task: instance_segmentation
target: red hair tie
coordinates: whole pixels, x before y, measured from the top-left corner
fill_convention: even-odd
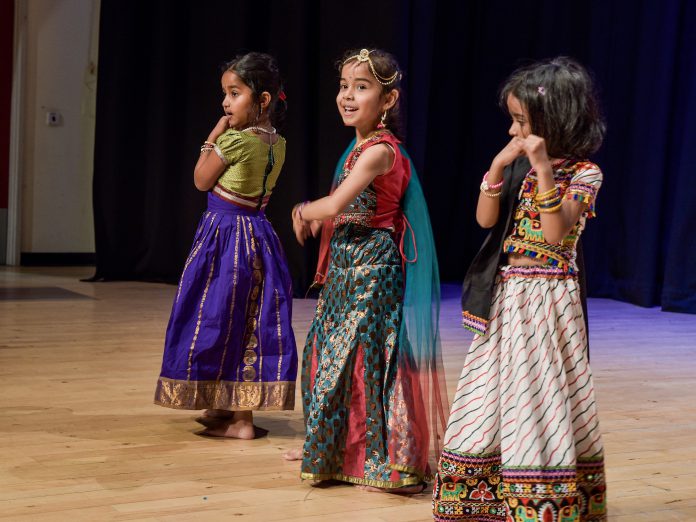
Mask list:
[[[286,101],[286,96],[285,92],[281,90],[278,96],[280,100],[285,101]]]

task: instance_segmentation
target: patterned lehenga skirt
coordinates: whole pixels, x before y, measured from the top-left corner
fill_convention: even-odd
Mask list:
[[[292,293],[290,277],[284,253],[276,234],[263,212],[242,208],[209,194],[208,208],[202,217],[178,287],[167,329],[161,374],[155,391],[155,403],[165,407],[185,409],[266,410],[293,410],[297,367],[296,345],[291,324]]]
[[[537,267],[502,267],[497,278],[487,336],[475,336],[456,390],[434,486],[433,516],[436,521],[462,520],[484,522],[590,522],[606,520],[604,462],[592,378],[587,356],[587,336],[576,278],[557,268]]]
[[[389,231],[349,224],[337,227],[331,241],[331,262],[308,336],[303,356],[302,389],[306,427],[301,477],[313,480],[333,479],[383,488],[396,488],[421,483],[427,471],[427,428],[419,427],[413,420],[418,397],[414,397],[415,380],[407,362],[399,355],[404,283],[399,251]]]

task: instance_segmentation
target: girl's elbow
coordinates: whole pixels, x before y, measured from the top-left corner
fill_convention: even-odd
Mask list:
[[[477,222],[481,228],[488,229],[492,228],[496,223],[497,221],[496,219],[492,219],[482,216],[477,216],[476,219]]]
[[[204,192],[208,191],[212,188],[212,184],[195,176],[194,177],[194,184],[196,188],[200,191]]]

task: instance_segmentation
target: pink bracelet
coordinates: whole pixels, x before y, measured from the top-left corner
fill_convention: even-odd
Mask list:
[[[500,182],[493,185],[488,184],[487,179],[487,177],[489,173],[487,170],[483,177],[482,183],[486,188],[486,190],[495,190],[499,189],[503,186],[504,180],[503,178]]]
[[[297,210],[298,216],[299,214],[300,219],[304,221],[304,219],[302,215],[302,209],[311,201],[307,200],[298,205]]]

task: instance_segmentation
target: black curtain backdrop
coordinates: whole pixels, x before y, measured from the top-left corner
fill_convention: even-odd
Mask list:
[[[292,204],[327,193],[336,160],[353,134],[343,127],[335,107],[337,77],[334,63],[346,48],[382,47],[396,54],[405,70],[406,144],[418,169],[431,212],[443,281],[460,281],[485,234],[475,223],[474,214],[480,179],[495,154],[506,143],[509,120],[497,107],[497,91],[502,81],[517,65],[562,54],[576,57],[595,74],[608,124],[607,139],[595,159],[606,175],[598,200],[598,219],[589,222],[584,238],[589,295],[615,298],[646,306],[659,305],[666,310],[696,313],[696,243],[691,236],[696,224],[696,20],[696,3],[689,0],[537,2],[488,1],[440,2],[423,0],[330,2],[296,0],[186,2],[102,0],[94,188],[97,265],[96,278],[177,281],[206,198],[194,189],[191,177],[199,146],[221,114],[220,65],[242,51],[261,50],[277,56],[286,82],[289,109],[283,132],[288,141],[287,162],[267,211],[286,249],[298,294],[302,296],[313,273],[316,244],[303,251],[293,240],[289,216]]]

